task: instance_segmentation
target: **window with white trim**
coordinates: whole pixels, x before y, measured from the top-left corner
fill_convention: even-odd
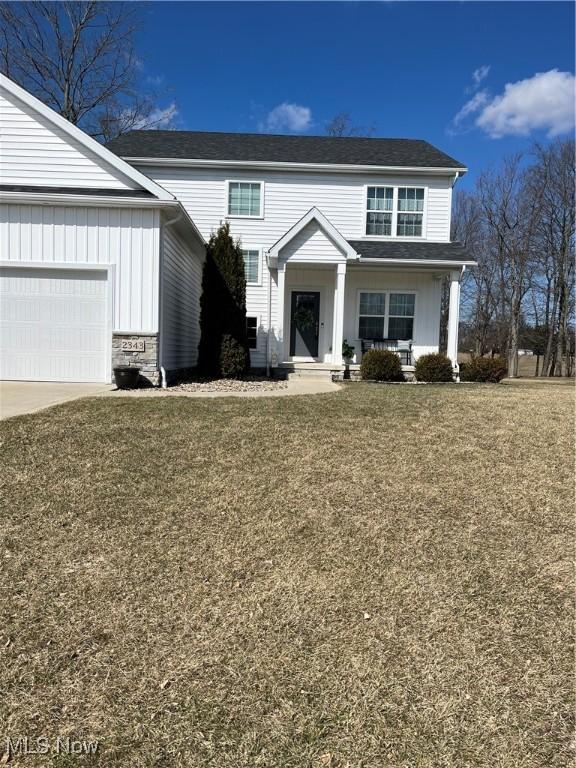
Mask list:
[[[248,344],[249,349],[257,349],[257,335],[258,321],[257,317],[251,316],[246,316],[246,329]]]
[[[260,217],[262,209],[262,182],[244,182],[228,181],[228,215],[240,217]]]
[[[397,236],[401,237],[421,237],[424,205],[424,190],[420,188],[398,188],[398,203]]]
[[[383,236],[411,237],[418,238],[423,236],[424,192],[424,188],[410,187],[404,187],[368,186],[367,191],[366,214],[366,235]]]
[[[247,284],[258,284],[260,280],[260,251],[257,249],[242,249],[242,253],[244,261],[245,273]]]
[[[394,191],[392,187],[368,187],[367,198],[366,233],[376,235],[391,235],[392,229],[393,193]]]
[[[360,292],[359,322],[359,331],[358,335],[360,339],[383,338],[385,329],[386,301],[386,294],[381,292]]]
[[[376,339],[385,338],[401,340],[412,340],[414,331],[415,293],[400,293],[384,291],[360,291],[359,299],[358,339]]]

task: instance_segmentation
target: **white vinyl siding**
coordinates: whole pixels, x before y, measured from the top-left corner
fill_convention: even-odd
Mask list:
[[[203,254],[195,251],[171,227],[163,227],[162,267],[163,313],[161,349],[161,363],[169,372],[196,366],[200,334],[199,319],[203,261]]]
[[[1,204],[0,209],[0,253],[3,261],[32,263],[37,262],[50,263],[115,265],[113,320],[113,331],[158,332],[159,260],[159,211],[154,209],[102,208]]]
[[[0,155],[0,184],[58,187],[71,187],[105,189],[135,189],[138,185],[51,122],[4,89],[0,87],[0,140],[2,149]]]
[[[231,231],[234,236],[241,237],[243,247],[260,246],[266,251],[313,207],[317,207],[346,239],[361,239],[366,237],[366,186],[413,187],[426,187],[426,228],[424,239],[435,242],[449,242],[451,191],[453,176],[448,175],[426,178],[417,176],[399,177],[381,175],[269,171],[261,171],[265,188],[265,217],[258,219],[231,219]],[[142,170],[179,199],[206,239],[217,229],[222,219],[222,212],[227,210],[227,183],[230,172],[225,169],[201,169],[170,167],[142,166]],[[253,172],[246,171],[246,178],[251,180]]]

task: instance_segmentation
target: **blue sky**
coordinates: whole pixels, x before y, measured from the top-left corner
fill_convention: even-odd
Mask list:
[[[566,2],[282,3],[189,3],[155,2],[142,5],[144,25],[137,44],[143,63],[142,75],[161,91],[160,106],[169,109],[174,102],[179,129],[322,134],[327,121],[340,111],[350,112],[356,124],[375,126],[375,136],[424,138],[467,164],[472,171],[463,183],[470,186],[479,171],[509,153],[528,148],[534,140],[546,141],[551,135],[570,135],[573,120],[574,4]]]

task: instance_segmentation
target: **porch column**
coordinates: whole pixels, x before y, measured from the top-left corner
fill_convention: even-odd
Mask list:
[[[344,323],[344,303],[345,293],[346,263],[337,264],[335,292],[334,301],[333,338],[332,353],[332,363],[339,366],[342,365],[342,350]]]
[[[277,287],[278,291],[277,302],[277,324],[276,322],[277,334],[276,346],[278,358],[277,364],[283,362],[284,358],[284,329],[285,285],[286,263],[278,263],[277,274]]]
[[[457,359],[458,351],[458,335],[460,302],[460,285],[461,273],[458,271],[452,271],[450,274],[449,306],[447,336],[447,355],[451,360],[454,371],[458,373],[458,363]]]

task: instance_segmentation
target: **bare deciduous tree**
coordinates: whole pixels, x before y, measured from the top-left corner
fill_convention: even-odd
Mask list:
[[[461,240],[478,263],[468,274],[463,290],[464,304],[463,321],[468,342],[474,354],[483,355],[493,346],[508,352],[510,375],[517,376],[517,353],[520,342],[536,351],[538,372],[541,376],[574,375],[574,293],[575,281],[574,248],[576,219],[574,185],[575,179],[574,142],[557,140],[550,145],[534,147],[532,163],[518,156],[506,159],[500,168],[482,174],[473,193],[460,192],[455,199],[452,238]]]
[[[0,68],[3,72],[71,122],[100,140],[105,140],[133,128],[168,127],[175,111],[174,105],[164,111],[156,108],[153,93],[144,94],[139,79],[140,64],[134,49],[134,38],[138,23],[138,4],[89,1],[85,2],[0,2]]]
[[[358,126],[353,124],[350,113],[346,112],[341,112],[334,116],[326,125],[326,134],[335,137],[373,137],[375,130],[374,125],[368,126]]]

